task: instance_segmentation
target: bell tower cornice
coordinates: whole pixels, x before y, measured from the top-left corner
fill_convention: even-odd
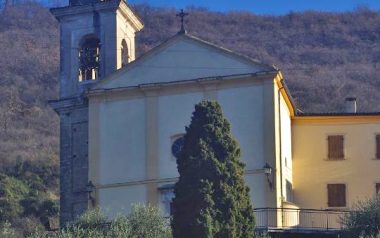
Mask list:
[[[68,16],[82,15],[89,12],[94,12],[94,11],[98,12],[103,11],[119,11],[128,21],[134,29],[136,31],[140,31],[144,26],[141,19],[137,15],[131,7],[125,2],[121,0],[112,0],[110,1],[98,2],[87,5],[70,6],[55,8],[50,9],[51,13],[59,20]]]

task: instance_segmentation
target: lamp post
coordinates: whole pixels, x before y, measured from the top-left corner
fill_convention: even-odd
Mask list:
[[[271,178],[272,172],[272,167],[267,163],[266,163],[263,168],[264,174],[266,175],[267,179],[270,189],[273,189],[273,183]]]
[[[92,182],[91,179],[86,186],[86,191],[88,194],[88,199],[91,203],[92,208],[93,207],[95,206],[95,201],[96,203],[94,196],[93,198],[93,193],[94,193],[96,188]]]

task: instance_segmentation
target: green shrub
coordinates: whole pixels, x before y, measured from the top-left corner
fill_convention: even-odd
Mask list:
[[[16,234],[17,234],[15,230],[12,228],[11,224],[7,221],[3,223],[0,227],[0,237],[12,238],[16,238],[17,237]]]
[[[166,238],[171,237],[171,230],[169,221],[162,217],[158,208],[154,206],[150,205],[143,205],[139,204],[133,206],[133,210],[131,214],[130,214],[128,218],[131,234],[130,238],[138,238],[142,237],[147,238]]]
[[[346,229],[345,233],[345,237],[373,238],[380,238],[380,194],[376,198],[372,199],[362,202],[357,203],[354,207],[354,211],[349,213],[343,220],[343,224],[345,225]]]
[[[57,234],[37,231],[29,236],[28,238],[105,238],[171,238],[171,229],[168,221],[161,216],[158,208],[150,205],[134,205],[131,214],[127,216],[118,215],[115,219],[108,221],[106,216],[98,209],[89,210],[85,213],[74,223],[59,231]]]

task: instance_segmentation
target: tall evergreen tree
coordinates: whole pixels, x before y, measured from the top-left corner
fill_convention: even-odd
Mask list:
[[[223,115],[221,107],[216,101],[203,101],[195,106],[191,122],[184,137],[184,146],[178,157],[177,162],[180,177],[175,186],[175,197],[173,201],[173,218],[172,225],[174,238],[254,238],[255,221],[249,195],[249,190],[244,181],[244,164],[240,159],[240,149],[238,144],[231,134],[230,125]]]

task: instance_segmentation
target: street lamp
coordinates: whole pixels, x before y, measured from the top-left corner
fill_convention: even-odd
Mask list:
[[[96,188],[92,182],[91,179],[86,186],[86,191],[88,194],[88,199],[91,201],[91,205],[94,206],[95,206],[95,198],[93,197],[93,193],[94,193]]]
[[[266,163],[263,168],[264,174],[266,175],[267,179],[270,189],[273,189],[273,183],[271,178],[272,176],[271,177],[272,173],[272,167],[267,163]]]

